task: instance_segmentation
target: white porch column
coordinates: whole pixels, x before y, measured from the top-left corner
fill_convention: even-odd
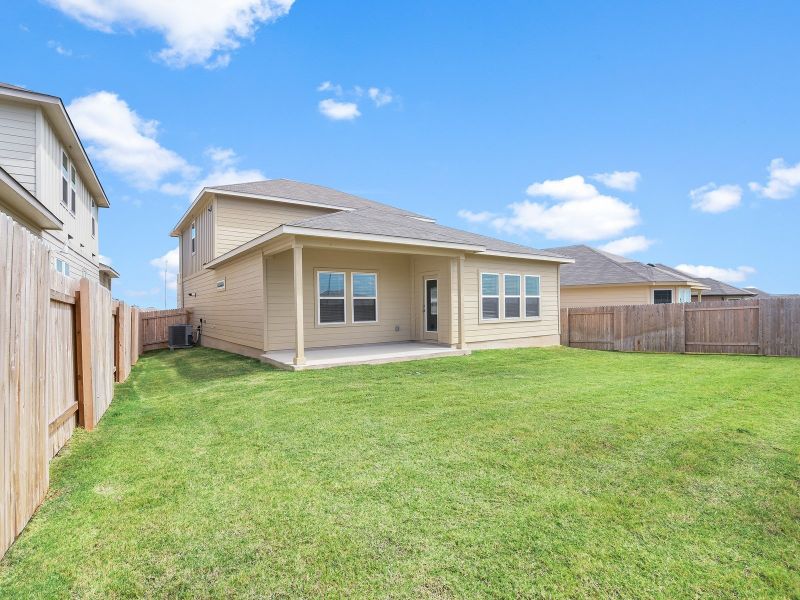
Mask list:
[[[293,361],[294,365],[305,365],[304,344],[304,326],[303,303],[303,277],[302,254],[302,245],[295,245],[292,250],[293,256],[294,277],[293,278],[293,288],[295,300],[295,355]]]
[[[464,294],[464,269],[465,257],[461,255],[458,259],[458,324],[459,328],[458,333],[458,349],[466,349],[466,344],[465,320],[464,313],[465,309]]]

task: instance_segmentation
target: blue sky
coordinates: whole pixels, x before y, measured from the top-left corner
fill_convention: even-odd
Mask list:
[[[800,292],[795,240],[800,222],[800,41],[800,3],[636,2],[344,2],[296,0],[234,0],[199,6],[189,1],[108,0],[101,11],[89,0],[8,3],[3,9],[0,80],[60,96],[69,107],[113,205],[101,213],[101,251],[123,275],[115,284],[115,296],[145,306],[163,306],[163,276],[150,262],[167,254],[177,243],[167,235],[200,185],[278,176],[321,184],[425,213],[441,222],[541,248],[577,243],[610,247],[643,261],[706,267],[739,285],[753,285],[775,292]]]

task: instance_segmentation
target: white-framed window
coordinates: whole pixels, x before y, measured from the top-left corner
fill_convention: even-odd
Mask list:
[[[196,223],[194,220],[191,224],[190,233],[190,239],[191,253],[193,256],[196,252]]]
[[[92,237],[96,237],[97,233],[97,207],[96,203],[93,198],[91,201],[92,229],[91,232]]]
[[[673,293],[672,289],[654,289],[653,292],[653,304],[671,304],[673,301]]]
[[[526,275],[524,279],[525,281],[524,291],[525,299],[525,318],[536,318],[540,317],[541,303],[540,276],[536,275]]]
[[[77,174],[74,165],[71,165],[70,170],[70,212],[74,215],[76,211],[77,181]]]
[[[690,303],[692,300],[691,289],[686,287],[681,287],[683,288],[678,288],[678,303]]]
[[[62,196],[61,201],[64,206],[68,208],[69,206],[69,195],[70,191],[69,178],[69,160],[66,153],[62,151]]]
[[[345,289],[345,272],[323,271],[317,271],[317,305],[318,323],[322,325],[329,324],[344,324],[346,321],[345,310],[345,300],[346,296]]]
[[[481,320],[498,320],[500,317],[499,309],[500,295],[500,276],[496,273],[481,273]]]
[[[509,319],[516,319],[521,317],[521,277],[517,274],[504,274],[504,287],[503,291],[504,295],[504,318]]]
[[[364,323],[377,322],[378,318],[378,314],[377,299],[378,295],[377,286],[377,273],[351,272],[351,279],[352,301],[352,321],[355,323]]]
[[[59,258],[56,258],[56,271],[66,276],[69,276],[69,264],[65,261]]]

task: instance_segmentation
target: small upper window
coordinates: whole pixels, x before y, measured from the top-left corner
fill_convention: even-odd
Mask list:
[[[377,322],[377,275],[374,273],[357,273],[355,272],[351,274],[352,282],[352,297],[353,309],[352,318],[353,322]]]
[[[345,273],[341,272],[328,272],[322,271],[318,273],[318,318],[320,324],[345,323]]]
[[[96,219],[93,215],[92,218],[92,224],[91,233],[92,237],[96,237]]]
[[[196,223],[192,221],[191,228],[190,237],[191,253],[195,255],[196,249]]]
[[[482,273],[481,276],[481,309],[482,319],[486,320],[499,319],[499,274]]]
[[[653,290],[653,304],[672,304],[672,289],[666,289],[664,290]]]
[[[520,275],[506,274],[504,277],[504,317],[508,319],[520,317],[521,294]]]
[[[66,153],[62,153],[62,196],[61,201],[64,206],[69,207],[70,184],[69,183],[69,161]]]
[[[71,167],[70,186],[70,211],[74,214],[76,211],[77,181],[76,170],[74,166]]]

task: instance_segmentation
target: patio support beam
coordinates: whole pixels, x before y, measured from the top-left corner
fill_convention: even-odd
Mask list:
[[[464,268],[465,258],[463,255],[457,258],[458,262],[458,349],[466,349],[466,343],[465,320],[464,313],[465,309],[464,288]]]
[[[293,258],[293,289],[295,301],[295,355],[293,359],[293,365],[305,365],[304,340],[303,290],[303,284],[302,245],[295,245],[292,250]]]

